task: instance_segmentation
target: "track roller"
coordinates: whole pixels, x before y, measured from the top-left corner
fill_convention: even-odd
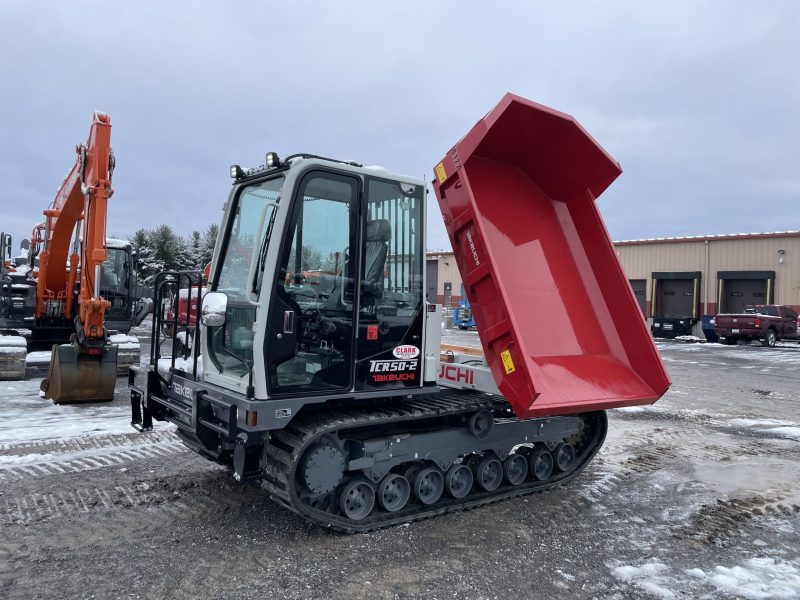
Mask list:
[[[528,474],[529,469],[527,459],[522,454],[512,453],[506,459],[503,463],[503,469],[505,480],[512,485],[518,485],[524,482]]]
[[[553,451],[553,455],[556,469],[561,472],[567,472],[571,470],[574,465],[576,455],[574,447],[571,445],[563,442],[558,444]]]
[[[536,481],[545,481],[549,479],[553,471],[554,462],[552,454],[545,448],[541,446],[531,452],[528,458],[530,473]]]
[[[497,489],[502,482],[503,476],[503,466],[499,459],[493,455],[487,453],[475,463],[474,470],[475,479],[479,487],[486,491],[493,491]]]
[[[470,491],[472,487],[474,479],[471,468],[463,464],[455,464],[450,467],[445,475],[445,488],[449,495],[457,499],[465,497]]]
[[[430,466],[425,466],[417,472],[414,478],[413,488],[414,494],[418,501],[426,505],[432,504],[439,500],[444,490],[444,479],[442,473],[437,468]]]
[[[345,485],[340,494],[340,508],[343,514],[354,521],[358,521],[368,516],[372,510],[375,502],[375,493],[371,485],[365,480],[360,478],[356,478]]]
[[[395,512],[400,510],[405,507],[410,497],[411,487],[409,482],[406,478],[399,474],[389,473],[380,482],[377,489],[377,501],[379,506],[388,512]]]

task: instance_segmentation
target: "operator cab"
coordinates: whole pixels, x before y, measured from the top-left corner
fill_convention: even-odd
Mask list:
[[[424,301],[424,182],[389,175],[385,170],[306,155],[297,155],[276,166],[248,172],[233,167],[234,183],[214,258],[209,290],[227,295],[224,324],[206,329],[204,340],[204,379],[230,388],[247,385],[251,369],[256,399],[318,395],[407,393],[423,387]]]
[[[129,331],[131,324],[132,299],[131,294],[133,272],[132,263],[132,248],[129,241],[110,239],[106,240],[107,257],[102,266],[101,272],[100,295],[105,299],[111,302],[111,307],[105,312],[105,320],[107,329],[125,332]]]

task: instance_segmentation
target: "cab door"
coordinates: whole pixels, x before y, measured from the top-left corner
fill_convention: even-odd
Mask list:
[[[352,388],[353,375],[353,353],[356,310],[356,274],[358,270],[358,206],[360,183],[357,177],[320,170],[308,172],[300,181],[293,199],[292,213],[283,240],[284,245],[278,262],[265,341],[269,396],[324,393]]]
[[[357,345],[356,390],[372,392],[398,390],[422,386],[424,310],[424,220],[423,209],[424,191],[422,186],[368,177],[364,195],[362,257]]]

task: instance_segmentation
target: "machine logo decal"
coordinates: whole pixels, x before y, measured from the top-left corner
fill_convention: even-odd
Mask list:
[[[420,350],[416,346],[410,345],[402,345],[394,348],[393,353],[396,358],[403,359],[411,359],[415,358],[420,355]]]
[[[173,390],[175,393],[188,399],[192,399],[191,389],[187,386],[182,385],[178,383],[173,383]]]
[[[470,230],[466,230],[466,236],[471,253],[476,266],[480,266],[481,262],[473,239]]]
[[[415,381],[419,360],[377,360],[375,361],[370,361],[370,371],[372,379],[374,383],[405,381]]]
[[[444,166],[442,162],[441,162],[436,165],[435,169],[437,177],[440,183],[443,183],[447,177],[446,172]]]
[[[510,350],[506,349],[500,354],[504,369],[506,374],[510,374],[516,371],[515,366],[511,356]]]
[[[462,383],[468,385],[474,385],[474,371],[470,369],[465,369],[461,368],[456,365],[440,364],[439,379],[442,380],[446,380],[458,383]]]

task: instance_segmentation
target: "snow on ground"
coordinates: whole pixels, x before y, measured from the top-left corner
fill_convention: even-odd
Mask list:
[[[672,590],[675,586],[674,580],[665,574],[670,569],[664,564],[659,562],[653,561],[644,564],[638,567],[627,565],[616,566],[612,570],[612,574],[618,579],[632,584],[648,594],[660,598],[668,599],[675,598],[675,594]]]
[[[696,578],[714,587],[719,591],[739,597],[751,600],[800,598],[800,571],[795,564],[772,558],[752,558],[744,562],[744,566],[736,566],[729,568],[722,566],[718,566],[707,572],[699,568],[686,570],[686,574]]]
[[[691,597],[710,597],[701,589],[697,589],[698,585],[712,587],[726,596],[751,600],[782,599],[791,599],[800,598],[800,570],[796,559],[792,561],[767,557],[754,557],[746,560],[743,564],[731,567],[717,566],[704,570],[700,568],[685,569],[683,573],[673,574],[669,566],[654,559],[638,566],[617,564],[611,565],[612,575],[618,580],[632,585],[651,597],[669,599],[685,596],[687,589],[692,589]]]
[[[776,419],[751,419],[740,418],[736,419],[732,419],[728,422],[733,426],[748,427],[770,427],[787,426],[791,427],[797,425],[793,422]]]
[[[126,402],[62,405],[55,405],[51,400],[39,397],[40,378],[32,380],[0,382],[0,444],[23,442],[38,440],[54,440],[85,436],[101,435],[133,432],[130,423],[130,405]]]
[[[140,348],[140,343],[138,338],[134,337],[124,334],[115,334],[110,336],[109,337],[109,342],[117,346],[122,349],[136,349]]]
[[[731,419],[726,422],[729,424],[738,427],[751,428],[758,431],[800,441],[800,427],[795,422],[776,419],[753,419],[740,418],[736,419]]]
[[[657,411],[660,409],[652,405],[646,405],[644,406],[636,406],[622,407],[614,409],[613,410],[624,413],[635,413],[652,412]]]
[[[769,433],[796,440],[800,441],[800,427],[778,427],[765,430]]]
[[[682,352],[703,352],[707,350],[716,350],[724,353],[726,357],[730,357],[746,361],[774,363],[800,363],[800,346],[796,343],[782,345],[778,348],[769,348],[757,345],[747,346],[743,345],[735,346],[728,346],[721,344],[708,343],[704,344],[686,344],[664,341],[657,341],[656,345],[664,359],[664,350],[673,350]]]

